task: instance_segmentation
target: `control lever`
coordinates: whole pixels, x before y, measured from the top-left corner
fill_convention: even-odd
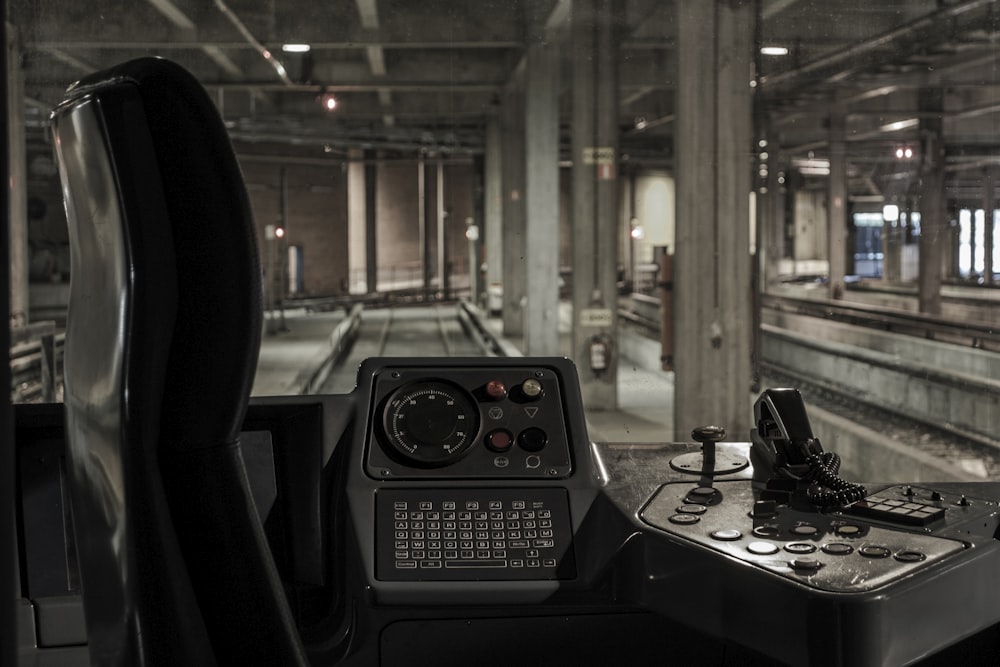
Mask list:
[[[755,487],[762,490],[762,498],[787,502],[804,501],[823,509],[845,506],[866,497],[864,486],[847,482],[839,477],[840,457],[833,452],[824,452],[818,439],[813,435],[801,395],[795,388],[766,389],[754,405],[755,428],[751,430],[750,460],[754,467],[753,482]]]
[[[701,451],[688,453],[680,455],[671,460],[670,466],[677,471],[710,477],[716,475],[731,474],[747,468],[749,464],[746,458],[736,451],[725,449],[717,455],[716,444],[726,438],[726,431],[723,427],[712,425],[706,425],[694,429],[691,434],[692,438],[701,444]]]
[[[691,437],[702,445],[702,459],[706,467],[714,467],[716,459],[715,454],[715,444],[726,437],[726,432],[723,427],[711,425],[707,425],[693,429]]]

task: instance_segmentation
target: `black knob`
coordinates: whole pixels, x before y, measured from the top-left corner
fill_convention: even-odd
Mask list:
[[[544,448],[547,443],[547,434],[543,429],[536,427],[531,427],[521,432],[518,436],[518,442],[523,449],[530,452],[537,452]]]
[[[723,427],[712,425],[706,425],[692,430],[692,438],[701,443],[704,463],[715,464],[715,443],[723,440],[726,436],[726,432]]]
[[[726,432],[723,427],[711,425],[706,425],[693,430],[691,435],[694,440],[703,443],[707,441],[716,442],[720,441],[726,437]]]

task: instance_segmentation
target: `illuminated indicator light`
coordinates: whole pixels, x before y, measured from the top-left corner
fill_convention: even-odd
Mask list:
[[[490,380],[485,387],[486,394],[491,398],[495,400],[501,400],[507,397],[507,389],[504,383],[499,380]]]
[[[544,391],[540,382],[534,379],[529,379],[521,384],[521,389],[525,396],[531,399],[537,398],[541,396]]]

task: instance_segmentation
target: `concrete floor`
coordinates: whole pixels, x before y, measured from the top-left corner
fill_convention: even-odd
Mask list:
[[[644,443],[669,441],[673,428],[673,374],[651,369],[649,358],[622,358],[619,368],[619,410],[588,410],[587,419],[590,438],[595,441]],[[345,315],[340,311],[333,313],[308,313],[303,310],[290,310],[285,313],[284,329],[266,324],[253,391],[254,396],[296,394],[305,377],[322,364],[329,354],[328,336]],[[432,307],[406,308],[407,320],[422,314],[436,326],[437,316]],[[658,356],[657,352],[638,347],[631,352],[638,357]],[[343,391],[348,391],[347,383],[342,382],[337,385]],[[267,333],[269,328],[279,330],[274,334]],[[367,343],[358,341],[363,348]]]

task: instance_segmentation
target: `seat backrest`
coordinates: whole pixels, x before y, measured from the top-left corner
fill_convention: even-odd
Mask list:
[[[261,277],[254,226],[240,170],[220,117],[203,88],[182,67],[162,59],[144,57],[74,83],[53,113],[52,127],[70,231],[71,281],[65,348],[65,392],[71,496],[92,662],[101,665],[305,664],[304,655],[248,486],[237,439],[255,373],[262,324]]]

